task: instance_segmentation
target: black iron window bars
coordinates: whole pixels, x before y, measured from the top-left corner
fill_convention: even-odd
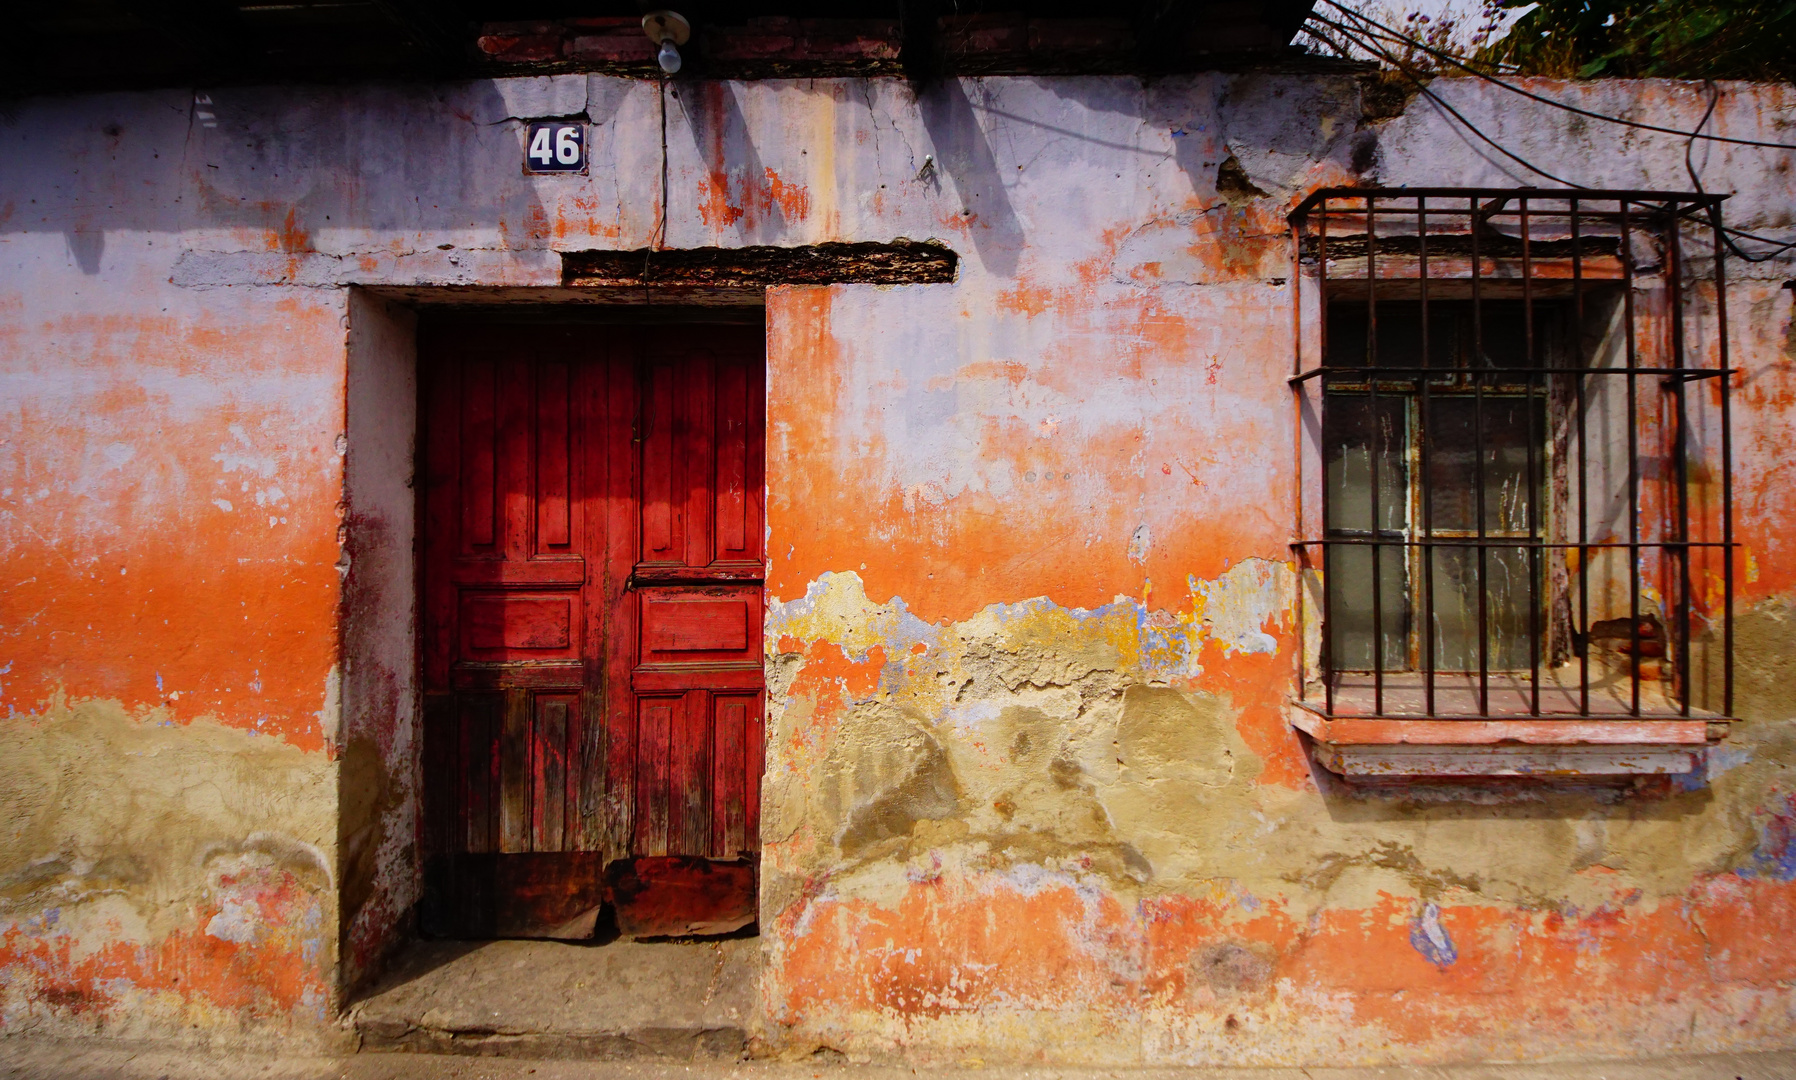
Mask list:
[[[1604,190],[1355,188],[1318,190],[1290,215],[1300,270],[1295,279],[1296,510],[1303,654],[1297,704],[1326,716],[1458,719],[1534,717],[1724,717],[1732,712],[1733,553],[1724,246],[1716,195]]]

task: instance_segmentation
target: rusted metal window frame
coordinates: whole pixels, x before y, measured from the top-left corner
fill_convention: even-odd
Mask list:
[[[1719,719],[1732,716],[1734,555],[1725,250],[1720,230],[1720,196],[1627,189],[1454,188],[1326,188],[1313,193],[1289,214],[1294,252],[1293,370],[1296,530],[1291,546],[1303,580],[1320,579],[1319,695],[1311,685],[1304,588],[1299,588],[1300,645],[1294,705],[1325,718],[1372,717],[1473,721],[1530,718],[1692,719],[1692,552],[1717,551],[1721,565],[1720,629],[1722,681]],[[1530,409],[1528,450],[1529,532],[1524,546],[1507,535],[1499,543],[1528,550],[1530,659],[1526,709],[1492,709],[1486,565],[1484,453],[1476,455],[1476,540],[1438,535],[1431,522],[1426,419],[1416,434],[1409,487],[1420,500],[1421,534],[1383,539],[1377,439],[1369,449],[1371,516],[1367,538],[1331,537],[1325,437],[1330,388],[1355,389],[1376,400],[1380,384],[1413,380],[1411,413],[1427,414],[1431,382],[1444,373],[1429,367],[1430,289],[1469,293],[1474,355],[1482,355],[1483,294],[1496,279],[1521,294],[1527,367],[1489,371],[1505,381],[1525,373],[1529,399],[1540,393],[1547,431],[1537,441]],[[1437,709],[1433,579],[1434,549],[1470,546],[1478,551],[1479,667],[1474,709]],[[1331,589],[1324,579],[1331,550],[1353,543],[1372,547],[1372,699],[1370,708],[1339,702],[1329,615]],[[1629,696],[1624,713],[1591,711],[1590,555],[1607,549],[1627,551]],[[1626,383],[1627,537],[1591,538],[1588,473],[1594,452],[1586,431],[1593,378]],[[1387,712],[1381,572],[1388,547],[1419,554],[1428,578],[1412,595],[1412,620],[1420,621],[1422,700]],[[1576,711],[1542,712],[1540,682],[1555,584],[1543,569],[1555,551],[1562,562],[1575,548],[1577,557],[1573,637],[1581,642]],[[1691,533],[1689,387],[1718,379],[1720,535]],[[1665,592],[1661,626],[1675,664],[1673,713],[1642,710],[1642,555],[1649,551],[1658,567],[1675,566],[1676,601]],[[1654,537],[1642,537],[1641,380],[1653,380],[1670,399],[1671,504]],[[1420,302],[1420,366],[1394,366],[1378,362],[1377,315],[1380,292],[1413,291]],[[1331,303],[1331,289],[1345,281],[1365,294],[1367,337],[1364,367],[1329,367],[1326,341]],[[1538,283],[1551,280],[1561,291],[1569,269],[1572,356],[1549,365],[1539,360],[1534,325]],[[1713,244],[1710,365],[1688,344],[1687,295],[1701,285],[1682,252],[1686,232]],[[1620,290],[1624,365],[1594,366],[1585,331],[1586,300],[1600,289]],[[1658,252],[1668,334],[1643,356],[1636,299],[1636,245]],[[1552,493],[1571,468],[1577,469],[1575,507],[1563,508],[1577,535],[1552,535]],[[1577,432],[1576,462],[1548,457],[1547,448],[1568,407]],[[1592,279],[1586,270],[1606,248],[1619,265],[1619,279]],[[1313,467],[1321,495],[1320,514],[1305,518],[1305,474]],[[1431,240],[1438,260],[1462,259],[1470,274],[1431,276]],[[1305,300],[1320,323],[1308,336],[1317,344],[1313,363],[1305,364]],[[1313,395],[1314,446],[1305,448],[1305,393]],[[1480,419],[1487,373],[1471,371]],[[1347,271],[1357,259],[1360,273],[1330,274],[1336,261]]]

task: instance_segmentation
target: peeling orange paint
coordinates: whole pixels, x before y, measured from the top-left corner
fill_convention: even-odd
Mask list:
[[[27,928],[15,923],[0,934],[0,974],[17,983],[31,985],[42,1008],[98,1024],[120,1010],[174,1012],[193,1022],[216,1023],[208,1013],[222,1013],[241,1022],[273,1019],[310,1026],[321,1021],[331,992],[316,957],[324,913],[317,897],[286,874],[255,874],[221,878],[221,897],[193,913],[192,929],[180,930],[150,945],[116,942],[97,949],[51,927]],[[243,911],[253,912],[254,924],[239,932],[219,930],[220,921]]]
[[[774,220],[787,225],[799,223],[809,217],[810,198],[807,186],[786,181],[770,168],[765,168],[760,178],[734,177],[718,170],[700,182],[699,207],[701,219],[714,228],[740,225],[751,229],[765,221]]]
[[[925,484],[905,489],[888,481],[877,445],[838,462],[826,483],[812,482],[808,462],[839,458],[830,434],[836,427],[842,369],[827,306],[825,290],[790,290],[770,296],[774,340],[769,348],[794,368],[784,394],[770,394],[770,471],[790,478],[770,492],[769,525],[790,544],[783,553],[776,543],[769,588],[777,595],[796,595],[822,572],[841,568],[836,553],[889,544],[891,553],[862,572],[871,594],[900,597],[925,621],[962,618],[985,604],[1041,594],[1064,606],[1096,608],[1118,594],[1138,594],[1144,581],[1216,576],[1231,559],[1283,556],[1288,523],[1252,505],[1214,514],[1228,503],[1220,491],[1192,505],[1179,492],[1193,489],[1188,477],[1139,472],[1144,420],[1181,449],[1212,444],[1266,446],[1271,438],[1288,440],[1278,387],[1268,392],[1265,421],[1223,413],[1197,420],[1179,400],[1156,405],[1151,367],[1161,367],[1169,378],[1185,380],[1195,327],[1149,300],[1133,300],[1096,312],[1074,307],[1063,315],[1072,331],[1041,366],[1006,360],[979,360],[960,367],[954,382],[966,385],[988,380],[1075,396],[1094,379],[1136,381],[1144,403],[1137,414],[1090,430],[1075,415],[1045,439],[1041,425],[1011,421],[998,414],[979,418],[980,457],[1003,474],[1032,485],[1039,497],[1020,503],[985,486],[953,492]],[[1138,499],[1155,508],[1147,525],[1157,540],[1139,562],[1128,557],[1130,538],[1143,523]],[[1203,516],[1203,530],[1177,530],[1178,516]],[[1110,334],[1095,357],[1074,343]],[[1273,463],[1270,483],[1285,490],[1281,464]]]
[[[319,720],[336,651],[338,454],[332,441],[341,430],[340,405],[327,399],[317,415],[303,419],[288,406],[226,401],[189,419],[180,401],[148,390],[135,372],[162,368],[179,379],[210,380],[220,364],[303,387],[330,368],[329,353],[316,351],[319,339],[342,341],[336,314],[327,307],[283,300],[266,313],[294,330],[258,342],[226,325],[111,316],[63,321],[50,331],[80,347],[93,389],[80,420],[28,407],[12,435],[23,448],[0,483],[0,504],[18,521],[39,522],[8,537],[14,577],[7,589],[13,671],[0,686],[0,708],[30,714],[54,697],[112,699],[132,708],[167,707],[175,717],[212,716],[220,722],[284,738],[305,749],[324,750],[328,738]],[[104,462],[109,454],[121,464],[86,487],[72,487],[65,462]]]
[[[1318,998],[1384,1045],[1455,1047],[1454,1053],[1502,1057],[1579,1040],[1593,999],[1641,1008],[1722,1001],[1735,985],[1766,985],[1791,976],[1787,963],[1762,961],[1762,946],[1733,961],[1732,945],[1772,940],[1796,911],[1796,887],[1718,878],[1700,884],[1684,899],[1641,910],[1625,901],[1590,912],[1525,912],[1472,902],[1438,907],[1387,894],[1367,909],[1327,911],[1305,923],[1277,905],[1242,895],[1225,900],[1186,896],[1159,896],[1129,909],[1105,893],[1095,901],[1073,882],[1034,888],[1002,876],[961,883],[942,879],[913,882],[894,906],[824,896],[809,900],[782,922],[773,978],[786,996],[772,1018],[785,1025],[823,1017],[822,1030],[860,1013],[892,1020],[885,1038],[908,1030],[914,1046],[935,1057],[959,1052],[942,1019],[965,1013],[1058,1016],[1089,1034],[1135,1024],[1144,1010],[1175,1032],[1191,1021],[1217,1027],[1289,1025],[1290,998]],[[1425,917],[1455,949],[1450,963],[1434,962],[1412,943]],[[1632,1023],[1622,1020],[1600,1046],[1623,1047]],[[1284,1060],[1342,1060],[1324,1045]],[[1018,1048],[1020,1061],[1052,1056],[1053,1048]],[[1719,911],[1727,912],[1722,938],[1712,929]]]

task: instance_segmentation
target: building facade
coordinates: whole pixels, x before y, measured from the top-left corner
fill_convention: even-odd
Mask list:
[[[1787,445],[1796,409],[1790,258],[1716,260],[1708,203],[1667,204],[1698,175],[1731,227],[1780,236],[1796,226],[1796,152],[1624,127],[1601,115],[1693,131],[1711,100],[1694,82],[1525,83],[1585,117],[1471,78],[1400,96],[1364,71],[1267,67],[1230,73],[657,81],[580,73],[456,81],[142,91],[26,98],[0,119],[0,525],[7,575],[0,605],[0,1032],[248,1042],[336,1039],[344,1004],[420,931],[506,933],[504,898],[456,906],[507,867],[591,884],[525,929],[577,937],[618,857],[685,856],[748,868],[762,959],[757,1045],[765,1053],[1086,1064],[1416,1062],[1781,1047],[1796,1037],[1790,675],[1796,640]],[[1722,84],[1704,132],[1763,144],[1795,142],[1796,94],[1785,85]],[[526,173],[532,121],[580,127],[584,172]],[[1635,194],[1585,206],[1588,248],[1571,244],[1567,191],[1514,159],[1583,187]],[[1361,191],[1400,209],[1384,260]],[[1446,488],[1477,507],[1457,525],[1431,510]],[[1435,315],[1415,306],[1432,235]],[[1393,373],[1292,381],[1317,364]],[[1429,668],[1460,704],[1420,701]],[[1441,189],[1434,224],[1403,190]],[[1516,189],[1549,186],[1522,225]],[[1579,367],[1623,374],[1590,393]]]

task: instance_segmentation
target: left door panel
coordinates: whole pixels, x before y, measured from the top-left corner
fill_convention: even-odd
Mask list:
[[[431,327],[421,338],[424,430],[423,629],[425,692],[426,876],[424,930],[442,937],[589,937],[600,908],[606,830],[595,788],[603,785],[602,711],[595,694],[606,628],[606,495],[634,490],[627,454],[614,477],[605,447],[606,418],[615,409],[613,369],[633,370],[629,332],[607,333],[606,328],[519,324]]]

